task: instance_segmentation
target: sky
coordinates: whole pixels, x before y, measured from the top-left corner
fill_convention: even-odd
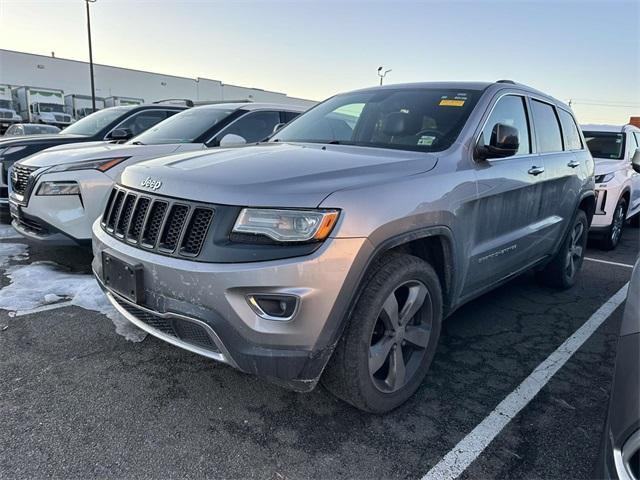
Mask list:
[[[631,115],[640,115],[640,0],[503,0],[447,1],[293,0],[228,1],[204,0],[99,0],[91,4],[94,62],[188,77],[206,77],[228,83],[284,92],[291,96],[321,100],[333,94],[378,83],[377,68],[391,69],[384,83],[450,80],[463,81],[509,79],[525,83],[565,101],[570,100],[580,123],[626,123]],[[87,61],[88,57],[84,0],[0,0],[0,48],[28,52]]]

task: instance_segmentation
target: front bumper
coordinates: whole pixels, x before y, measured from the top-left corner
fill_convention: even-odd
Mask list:
[[[22,235],[37,241],[55,243],[65,243],[63,236],[77,243],[89,243],[91,239],[91,228],[93,221],[101,215],[108,195],[113,185],[113,179],[104,173],[94,170],[81,170],[73,172],[45,173],[38,176],[28,198],[21,202],[10,192],[11,214],[14,222],[18,224],[16,228]],[[42,196],[36,194],[42,183],[48,181],[76,181],[80,188],[80,195],[52,195]],[[43,228],[31,228],[36,224]],[[20,215],[15,214],[19,208]]]
[[[180,347],[229,364],[245,372],[254,374],[299,391],[311,390],[315,385],[334,348],[347,304],[355,288],[354,279],[362,266],[360,259],[368,258],[372,251],[369,241],[361,238],[330,239],[312,255],[282,260],[235,264],[207,263],[163,256],[126,244],[106,234],[97,220],[93,228],[94,272],[99,281],[103,283],[102,262],[103,252],[143,269],[143,304],[130,306],[142,308],[142,312],[128,312],[127,318],[151,334]],[[204,323],[213,334],[218,352],[206,348],[204,353],[198,345],[180,339],[168,338],[144,320],[144,312],[156,316],[170,317]],[[299,298],[299,307],[294,317],[289,321],[270,320],[260,317],[250,306],[247,300],[249,294],[292,294]],[[105,287],[111,303],[122,313],[124,298]]]

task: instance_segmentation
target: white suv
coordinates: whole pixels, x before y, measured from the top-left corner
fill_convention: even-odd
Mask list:
[[[597,205],[590,232],[594,236],[599,237],[602,249],[613,250],[618,244],[627,219],[631,219],[632,226],[638,226],[640,214],[640,129],[630,125],[619,126],[603,125],[583,125],[582,128],[587,145],[595,161],[595,176]]]
[[[19,161],[10,169],[9,199],[12,224],[19,233],[30,239],[50,243],[89,243],[91,238],[91,225],[101,213],[113,184],[127,166],[166,155],[206,150],[212,147],[228,147],[261,141],[273,133],[275,128],[287,122],[306,109],[300,106],[259,103],[223,103],[190,108],[163,121],[124,144],[116,145],[110,143],[66,145],[47,149]],[[140,185],[155,190],[160,183]]]

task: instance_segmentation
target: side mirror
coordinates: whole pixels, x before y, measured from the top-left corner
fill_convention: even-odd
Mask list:
[[[109,139],[117,141],[122,141],[127,140],[133,137],[133,133],[128,129],[124,128],[120,128],[112,131],[109,136]]]
[[[219,146],[223,147],[227,147],[243,145],[247,143],[245,138],[239,135],[229,133],[223,136],[219,142]]]
[[[631,160],[633,169],[637,172],[640,173],[640,147],[638,150],[637,148]]]
[[[497,123],[493,127],[489,145],[479,144],[476,149],[476,157],[482,159],[503,158],[515,155],[518,151],[519,147],[519,133],[517,128],[503,123]]]
[[[279,123],[275,125],[273,129],[272,134],[274,134],[278,131],[283,127],[285,126],[285,123]]]

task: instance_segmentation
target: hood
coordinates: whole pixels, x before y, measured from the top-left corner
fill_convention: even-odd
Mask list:
[[[147,158],[166,155],[176,152],[181,151],[199,150],[205,147],[203,144],[175,144],[153,145],[131,145],[113,144],[105,142],[90,142],[90,144],[98,143],[98,146],[89,146],[83,149],[83,144],[71,144],[69,149],[65,145],[45,150],[30,156],[19,162],[23,165],[38,167],[47,167],[78,162],[121,157],[143,156]]]
[[[51,145],[55,145],[69,143],[81,142],[85,139],[91,138],[80,135],[60,134],[53,134],[33,135],[13,137],[0,137],[0,149],[11,146],[37,144],[42,143]]]
[[[113,142],[105,141],[92,141],[90,142],[85,142],[71,143],[63,144],[48,148],[46,151],[48,152],[55,151],[72,149],[93,147],[97,146],[106,145],[113,145]]]
[[[11,109],[4,108],[0,108],[0,113],[8,113],[12,115],[12,119],[19,118],[21,119],[22,118],[18,115],[17,114],[15,110]]]
[[[437,157],[431,154],[365,147],[311,144],[268,143],[260,145],[235,148],[219,148],[208,152],[174,155],[144,162],[125,168],[121,178],[124,185],[139,189],[147,177],[162,184],[154,193],[175,197],[211,203],[252,206],[295,207],[313,208],[320,204],[325,197],[338,190],[353,188],[385,182],[430,170],[437,164]]]
[[[611,173],[624,169],[628,167],[628,163],[624,160],[616,160],[606,159],[594,158],[595,166],[595,175],[601,175]]]

